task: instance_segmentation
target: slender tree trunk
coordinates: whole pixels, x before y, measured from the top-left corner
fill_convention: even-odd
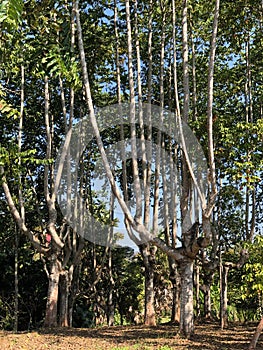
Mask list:
[[[56,194],[54,191],[54,183],[53,172],[50,165],[45,165],[44,172],[44,193],[48,208],[49,218],[48,229],[52,239],[51,244],[54,250],[52,254],[49,258],[50,268],[48,274],[48,291],[46,307],[46,311],[44,325],[46,327],[57,327],[59,286],[60,270],[60,264],[58,258],[58,253],[63,246],[63,244],[60,238],[57,234],[56,226],[57,214],[55,206],[55,200]],[[45,92],[45,116],[46,138],[47,142],[46,151],[46,159],[49,160],[52,158],[53,132],[53,122],[49,115],[50,104],[49,85],[48,77],[46,75],[44,79],[45,85],[44,94]]]
[[[174,86],[175,108],[175,113],[176,117],[181,118],[181,112],[180,108],[178,87],[177,70],[177,65],[176,34],[176,9],[175,0],[172,0],[172,31],[173,53],[173,74]],[[180,272],[177,265],[171,270],[174,276],[172,281],[173,285],[173,300],[172,313],[171,322],[180,322],[180,312],[181,304],[180,306],[181,283],[181,279]],[[172,231],[172,245],[175,249],[176,245],[177,233],[176,234],[177,226],[177,221],[176,223],[177,218],[175,213],[175,217],[173,218]],[[175,189],[174,198],[174,203],[178,202],[177,201],[176,196],[176,191]],[[174,206],[174,212],[176,213],[177,209]]]
[[[107,317],[107,322],[108,326],[113,326],[114,324],[114,315],[115,311],[113,299],[113,292],[115,283],[113,278],[112,269],[112,251],[110,247],[109,249],[109,258],[108,262],[109,276],[109,283],[108,298]]]
[[[182,117],[185,123],[189,122],[188,121],[189,113],[189,94],[190,96],[189,89],[189,68],[188,63],[189,65],[188,59],[189,55],[188,46],[188,27],[187,22],[188,4],[188,0],[184,0],[183,3],[183,14],[182,25],[183,47],[183,80],[184,98],[183,115]]]
[[[79,278],[81,267],[81,265],[79,264],[77,265],[76,265],[72,273],[72,277],[71,278],[72,280],[71,285],[69,298],[68,305],[68,313],[69,327],[72,327],[73,325],[73,314],[74,306],[77,295],[79,288]]]
[[[248,32],[248,36],[246,40],[246,50],[245,54],[246,60],[246,71],[245,94],[246,116],[246,123],[253,123],[253,109],[252,86],[252,73],[250,59],[250,35]],[[245,217],[246,237],[248,241],[252,242],[254,234],[255,228],[255,189],[251,190],[248,183],[246,187],[245,198]],[[247,150],[247,160],[249,163],[251,156],[251,151]],[[247,173],[247,177],[249,178],[249,173]]]
[[[198,264],[196,264],[195,275],[195,281],[196,299],[196,317],[199,318],[200,316],[200,268]]]
[[[194,331],[194,321],[193,298],[193,261],[186,257],[180,264],[181,285],[180,298],[180,332],[184,337],[189,338],[191,337]],[[188,122],[189,114],[189,78],[188,55],[188,28],[187,24],[188,0],[183,0],[183,7],[182,29],[183,45],[183,80],[184,100],[182,120],[186,123]],[[187,232],[190,228],[184,225],[187,214],[188,213],[190,197],[190,186],[191,179],[189,175],[187,159],[186,160],[187,155],[184,151],[182,155],[182,194],[180,202],[181,217],[183,225],[182,226],[182,236],[184,241],[184,245],[187,246],[189,241]]]
[[[210,170],[211,192],[211,205],[214,204],[214,200],[217,193],[216,182],[215,162],[214,155],[213,127],[213,95],[214,87],[213,89],[214,81],[214,68],[215,62],[216,42],[218,25],[220,2],[220,0],[216,0],[215,7],[212,36],[211,41],[211,45],[209,61],[208,74],[208,92],[207,115],[208,140],[208,153]],[[213,208],[213,205],[208,209],[207,214],[210,218]]]
[[[172,303],[171,322],[171,323],[178,324],[180,323],[180,298],[181,280],[180,275],[177,266],[171,266],[170,269],[170,279],[172,283],[172,292],[173,298]]]
[[[222,330],[228,326],[227,307],[228,305],[227,292],[227,280],[229,268],[230,267],[224,266],[222,263],[220,267],[221,273],[220,272],[221,282],[220,301],[220,324]]]
[[[173,73],[174,85],[175,105],[175,109],[176,115],[177,117],[181,117],[181,114],[179,100],[178,88],[177,69],[177,63],[176,52],[177,54],[176,45],[176,23],[175,4],[175,0],[172,0],[172,8],[173,16],[172,14],[173,40]]]
[[[130,109],[131,136],[132,144],[131,143],[133,159],[132,157],[132,167],[134,182],[136,205],[136,218],[138,222],[142,222],[142,194],[139,179],[137,156],[136,133],[134,122],[134,110],[135,98],[133,74],[132,55],[132,35],[130,13],[130,5],[129,0],[126,0],[127,35],[129,77],[130,97],[131,108]],[[143,258],[145,270],[145,311],[144,324],[151,326],[155,326],[156,324],[154,302],[154,259],[156,248],[147,243],[141,250]],[[140,70],[140,50],[138,36],[138,31],[137,14],[135,15],[136,50],[138,75],[138,92],[139,104],[142,98]],[[140,117],[140,123],[142,135],[141,139],[142,141],[142,146],[144,145],[143,124],[143,119]],[[135,11],[137,11],[137,2],[135,2]],[[147,175],[145,171],[144,176]],[[145,154],[143,154],[144,159]]]
[[[142,223],[142,195],[139,176],[138,162],[137,149],[136,137],[135,114],[135,91],[134,82],[133,57],[132,34],[131,20],[130,11],[130,4],[129,0],[125,0],[126,10],[127,34],[128,63],[128,76],[129,80],[130,100],[130,111],[129,115],[131,140],[132,167],[134,189],[134,193],[136,205],[136,212],[135,216],[137,222]]]
[[[113,295],[115,282],[113,277],[112,260],[112,250],[109,246],[108,251],[108,265],[109,283],[107,307],[107,320],[108,326],[113,326],[114,324],[114,308]],[[111,206],[110,210],[111,220],[113,223],[114,219],[114,196],[112,192],[111,194]],[[110,231],[110,239],[112,239],[114,234],[113,230],[113,226],[111,226]]]
[[[19,231],[15,222],[15,262],[14,271],[15,295],[15,303],[14,318],[15,316],[14,323],[14,332],[17,333],[18,331],[19,311],[19,271],[18,267],[19,251]]]
[[[14,283],[15,281],[15,314],[14,331],[17,332],[18,330],[19,303],[19,280],[18,275],[19,271],[18,267],[19,249],[19,235],[20,231],[15,223],[15,278]],[[22,64],[21,69],[21,83],[20,106],[19,126],[18,137],[18,152],[20,153],[22,149],[23,118],[24,116],[24,98],[25,72],[24,66]],[[22,191],[21,174],[19,174],[19,188],[18,192],[19,198],[20,213],[23,223],[25,223],[25,214],[24,201]],[[19,154],[19,167],[21,164],[21,159]]]
[[[152,91],[152,76],[153,68],[152,45],[152,40],[153,32],[152,28],[153,16],[153,1],[149,0],[149,8],[148,6],[149,11],[148,32],[148,51],[147,55],[148,61],[147,87],[147,117],[148,125],[146,133],[146,138],[149,144],[151,144],[152,138],[152,118],[151,113]],[[144,197],[144,224],[147,229],[149,229],[150,215],[150,197],[151,177],[152,173],[151,166],[151,159],[148,159],[146,169],[146,179],[144,179],[145,184]]]
[[[191,39],[192,57],[192,80],[193,88],[192,95],[193,113],[193,120],[196,121],[197,119],[198,112],[197,109],[197,88],[196,69],[196,59],[195,46],[194,39],[193,26],[191,12],[190,15],[190,19],[191,35]]]
[[[181,263],[180,269],[181,277],[181,298],[180,321],[180,332],[184,337],[189,338],[193,335],[194,331],[194,320],[193,297],[193,260],[189,260]]]
[[[204,315],[205,319],[210,320],[211,318],[211,287],[208,283],[207,285],[205,285],[203,289],[204,293]]]

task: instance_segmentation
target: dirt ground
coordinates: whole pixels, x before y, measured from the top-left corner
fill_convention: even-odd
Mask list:
[[[221,330],[217,325],[211,324],[206,324],[202,325],[197,325],[195,329],[195,334],[191,340],[182,339],[177,333],[179,328],[169,325],[158,326],[152,328],[143,326],[105,327],[94,329],[68,329],[42,330],[15,334],[11,332],[0,331],[0,350],[7,350],[85,350],[169,350],[173,349],[180,350],[192,349],[193,350],[247,350],[252,334],[255,329],[255,325],[231,325],[225,330]],[[263,335],[261,335],[258,343],[257,350],[263,349]]]

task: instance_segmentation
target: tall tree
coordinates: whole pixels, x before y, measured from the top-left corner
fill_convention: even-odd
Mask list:
[[[183,149],[186,158],[185,162],[192,177],[193,183],[198,186],[201,197],[203,212],[203,229],[205,236],[197,238],[196,223],[191,229],[184,233],[184,247],[177,249],[173,249],[160,239],[152,235],[141,221],[142,207],[141,189],[140,189],[138,169],[137,152],[135,140],[136,136],[134,128],[135,122],[134,115],[135,111],[134,98],[134,89],[132,59],[132,53],[129,0],[126,0],[126,8],[128,32],[128,64],[130,88],[131,100],[130,108],[131,138],[133,141],[133,146],[132,150],[133,156],[133,173],[135,184],[136,208],[136,214],[134,218],[118,189],[106,154],[95,115],[90,86],[86,60],[78,4],[76,0],[76,15],[78,32],[79,48],[81,60],[84,85],[85,87],[86,99],[90,113],[90,119],[100,152],[105,169],[106,174],[111,184],[112,190],[118,201],[122,209],[129,226],[137,232],[146,237],[155,245],[171,256],[181,264],[181,269],[184,267],[183,271],[188,273],[182,274],[182,279],[181,320],[181,329],[183,334],[189,337],[193,332],[193,300],[192,271],[193,261],[200,248],[208,245],[210,240],[211,234],[210,218],[213,208],[216,194],[215,177],[215,169],[213,151],[212,116],[213,74],[215,47],[219,8],[219,1],[216,2],[213,32],[211,46],[210,64],[208,78],[208,110],[207,114],[208,118],[209,153],[211,189],[210,197],[210,201],[206,203],[204,196],[200,191],[192,168],[189,159],[183,139]],[[187,40],[184,36],[185,68],[184,67],[185,84],[185,92],[184,115],[188,115],[188,91],[187,44]],[[183,25],[185,29],[187,2],[184,7]]]

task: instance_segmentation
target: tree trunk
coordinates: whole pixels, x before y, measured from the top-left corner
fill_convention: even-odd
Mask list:
[[[174,323],[180,323],[180,282],[181,284],[180,276],[177,269],[176,268],[175,275],[175,280],[174,278],[172,282],[173,286],[173,302],[172,309],[171,322]]]
[[[211,286],[213,279],[213,277],[214,273],[208,272],[204,274],[204,285],[202,285],[202,289],[204,293],[204,315],[205,319],[210,320],[211,318]]]
[[[196,264],[195,276],[195,280],[196,298],[196,318],[199,318],[200,316],[200,268],[198,264]]]
[[[108,326],[113,326],[114,324],[114,311],[113,292],[115,283],[113,278],[112,263],[112,251],[110,247],[109,249],[109,258],[108,262],[109,276],[109,285],[108,296],[107,315],[107,322]]]
[[[18,327],[19,309],[19,275],[18,277],[19,271],[18,267],[19,259],[19,231],[16,224],[15,225],[15,259],[14,274],[15,294],[15,298],[14,323],[14,332],[17,333],[18,331]]]
[[[59,319],[59,325],[62,327],[68,327],[69,325],[68,319],[69,297],[69,290],[70,286],[69,275],[68,271],[64,271],[64,272],[60,274],[59,287],[60,306]]]
[[[15,267],[14,265],[15,271],[15,281],[14,279],[15,287],[15,313],[14,328],[14,332],[18,332],[19,303],[19,280],[18,276],[19,270],[18,266],[19,260],[19,237],[20,231],[15,223]],[[22,149],[22,140],[24,109],[24,96],[25,92],[24,90],[25,74],[25,70],[23,65],[21,65],[21,78],[20,111],[19,121],[18,144],[18,153],[20,153]],[[19,175],[19,188],[18,192],[20,211],[21,218],[24,223],[25,221],[25,215],[24,200],[22,190],[22,178],[20,173]],[[21,160],[20,155],[18,161],[19,166],[21,166]]]
[[[171,323],[179,324],[180,322],[180,275],[177,266],[171,266],[169,263],[170,267],[170,280],[172,283],[172,295],[173,297],[172,304]]]
[[[76,265],[74,269],[73,274],[70,291],[68,308],[69,312],[68,310],[69,327],[72,327],[73,323],[73,312],[75,300],[79,289],[79,276],[81,268],[81,265],[79,264],[77,265]]]
[[[181,280],[181,292],[180,315],[180,332],[184,337],[189,338],[193,335],[194,331],[194,321],[193,298],[193,261],[189,259],[190,260],[182,262],[180,266]]]
[[[56,256],[51,257],[51,270],[49,276],[49,280],[47,298],[46,310],[45,317],[44,326],[48,328],[51,327],[56,327],[57,325],[57,320],[58,298],[58,294],[59,282],[60,272],[59,263]]]
[[[145,307],[144,320],[144,324],[150,326],[155,326],[156,324],[155,307],[154,302],[155,304],[154,285],[154,258],[156,250],[154,246],[150,252],[150,248],[149,244],[144,244],[146,245],[140,246],[140,248],[143,259],[145,270]]]
[[[122,312],[120,310],[120,322],[122,327],[124,323],[123,315],[124,316]]]
[[[228,326],[227,310],[227,306],[228,302],[227,297],[227,280],[229,267],[223,265],[222,264],[220,268],[221,270],[220,276],[221,281],[220,286],[221,286],[220,295],[220,321],[221,329],[223,329]]]
[[[145,269],[145,317],[144,324],[150,326],[155,326],[156,324],[155,312],[154,301],[155,301],[154,296],[154,272],[152,267]]]
[[[114,324],[114,311],[113,294],[113,285],[111,284],[110,286],[108,298],[107,318],[107,322],[108,326],[113,326]]]
[[[204,315],[205,319],[210,320],[211,318],[211,295],[210,286],[209,284],[204,286]]]
[[[262,318],[258,325],[254,334],[252,338],[249,346],[249,350],[254,350],[256,349],[256,345],[259,337],[263,329],[263,318]]]

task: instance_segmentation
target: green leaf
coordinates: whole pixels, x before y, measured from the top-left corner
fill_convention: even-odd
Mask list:
[[[13,30],[18,28],[18,27],[21,23],[22,19],[22,15],[24,3],[23,0],[4,0],[0,5],[0,23],[3,23],[3,26],[9,29]]]

